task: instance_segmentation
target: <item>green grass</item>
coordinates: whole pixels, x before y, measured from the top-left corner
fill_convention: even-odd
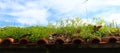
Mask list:
[[[53,23],[49,22],[47,26],[36,26],[22,27],[8,26],[1,28],[0,29],[0,38],[6,38],[11,37],[15,39],[19,39],[21,38],[26,34],[30,34],[29,36],[25,36],[28,38],[33,42],[37,40],[39,38],[48,38],[50,34],[55,33],[68,33],[73,35],[71,36],[76,36],[82,38],[87,39],[95,37],[99,37],[101,38],[110,34],[111,33],[117,33],[117,35],[118,35],[120,31],[119,29],[120,29],[116,23],[114,22],[107,24],[106,23],[104,19],[102,18],[93,18],[93,20],[96,24],[101,25],[102,25],[102,27],[96,31],[94,30],[94,26],[96,25],[85,23],[84,23],[82,19],[77,17],[73,18],[75,19],[61,19],[57,21],[56,20],[56,24],[54,26]]]

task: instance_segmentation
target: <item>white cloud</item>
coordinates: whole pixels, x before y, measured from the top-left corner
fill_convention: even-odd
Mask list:
[[[11,9],[14,11],[18,11],[26,9],[25,8],[25,7],[18,3],[13,1],[14,0],[7,0],[9,1],[1,2],[0,3],[0,10],[4,10]]]
[[[86,2],[87,10],[89,13],[95,13],[93,16],[94,17],[103,17],[106,21],[111,22],[112,22],[113,19],[117,24],[120,24],[120,13],[119,8],[120,4],[120,0],[88,0],[87,4]],[[97,12],[98,13],[96,13],[96,12]]]
[[[2,10],[4,11],[0,12],[0,14],[8,14],[12,16],[16,16],[17,18],[16,17],[16,22],[18,22],[22,24],[34,25],[39,24],[47,24],[49,16],[54,16],[55,18],[64,17],[72,17],[77,16],[82,17],[86,17],[86,7],[87,9],[87,13],[93,13],[97,12],[99,13],[96,15],[97,14],[93,15],[94,18],[94,16],[98,16],[99,18],[99,16],[106,17],[105,19],[108,18],[112,20],[115,19],[117,19],[117,22],[120,23],[119,20],[120,20],[119,16],[120,12],[117,12],[116,9],[115,5],[116,6],[120,6],[120,0],[88,0],[87,3],[83,3],[87,0],[25,0],[25,3],[24,0],[8,0],[10,1],[0,2],[0,11]],[[11,9],[14,11],[8,12],[4,12],[5,9]],[[49,9],[53,9],[55,12],[56,13],[52,13],[52,11],[48,11]],[[18,3],[22,1],[25,4],[19,4],[21,3]],[[108,7],[112,7],[113,8],[108,8]],[[105,11],[103,12],[99,12],[100,11]],[[112,17],[117,17],[115,18]],[[114,7],[115,9],[113,9]]]
[[[49,15],[49,13],[47,13],[47,11],[43,9],[44,10],[34,9],[28,9],[30,10],[26,10],[19,12],[11,13],[11,15],[18,16],[20,17],[16,19],[18,20],[17,21],[23,24],[33,25],[42,24],[47,24],[47,20],[46,20]]]
[[[81,1],[77,0],[73,1],[75,0],[49,0],[51,1],[48,0],[44,1],[46,0],[41,0],[29,1],[25,2],[25,4],[24,5],[20,4],[19,4],[17,0],[10,0],[8,1],[7,1],[3,3],[1,1],[2,4],[0,5],[4,6],[0,8],[2,9],[5,10],[3,9],[8,9],[8,8],[13,10],[15,11],[9,12],[11,13],[5,12],[2,13],[7,14],[18,17],[17,19],[16,17],[16,22],[18,22],[22,24],[34,25],[39,24],[47,24],[47,18],[49,17],[50,13],[49,11],[48,13],[48,9],[50,8],[54,9],[57,13],[54,15],[57,16],[59,19],[60,16],[71,15],[75,13],[77,14],[78,13],[83,10],[77,11],[74,10],[80,9],[82,8],[76,7],[81,5],[80,2],[81,4],[84,0]],[[65,15],[62,15],[63,14]]]
[[[114,13],[112,14],[107,14],[109,15],[105,14],[108,16],[104,16],[105,18],[104,19],[108,22],[112,22],[113,21],[117,23],[118,24],[120,24],[120,13]]]
[[[92,12],[100,10],[104,10],[110,6],[115,7],[116,6],[120,6],[120,0],[88,0],[86,4],[88,9],[88,11],[94,11]],[[111,9],[110,7],[109,9]]]
[[[51,6],[52,8],[53,9],[58,12],[55,12],[58,14],[54,14],[58,16],[56,17],[71,17],[80,16],[84,16],[85,11],[84,2],[86,0],[51,0],[50,2],[54,5]]]
[[[39,3],[36,1],[35,0],[32,4],[32,1],[29,1],[27,2],[23,5],[18,3],[18,1],[14,2],[14,0],[10,0],[12,1],[1,2],[1,8],[0,6],[1,10],[5,11],[4,10],[8,9],[12,9],[14,11],[8,12],[0,12],[0,14],[5,14],[13,16],[16,16],[16,19],[15,19],[17,23],[20,23],[24,25],[24,24],[27,25],[40,25],[38,24],[42,25],[46,25],[47,23],[47,17],[50,15],[48,11],[47,13],[47,9],[43,8],[42,9],[40,8],[39,10]],[[6,21],[10,21],[12,20],[8,20]]]

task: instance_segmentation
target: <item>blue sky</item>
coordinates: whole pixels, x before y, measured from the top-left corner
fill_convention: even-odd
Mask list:
[[[52,21],[50,22],[56,23],[54,22],[60,18],[66,18],[70,17],[68,18],[76,17],[76,16],[84,19],[85,20],[90,20],[94,17],[104,17],[105,20],[111,22],[113,20],[115,20],[119,25],[120,23],[120,0],[87,0],[89,1],[83,0],[0,0],[0,26],[8,26],[12,25],[17,26],[34,25],[47,25],[48,21]]]

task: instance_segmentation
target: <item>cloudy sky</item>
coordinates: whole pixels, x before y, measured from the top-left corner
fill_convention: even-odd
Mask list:
[[[48,21],[54,22],[60,18],[66,18],[70,17],[68,18],[77,17],[75,16],[85,19],[90,19],[94,17],[105,17],[103,18],[107,21],[110,21],[115,20],[119,25],[120,23],[120,0],[87,0],[89,1],[83,0],[0,0],[0,26],[5,26],[12,25],[16,26],[31,25],[47,25]]]

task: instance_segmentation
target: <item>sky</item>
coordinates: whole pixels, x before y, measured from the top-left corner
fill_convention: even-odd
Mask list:
[[[18,26],[26,26],[41,25],[45,26],[49,23],[47,22],[50,21],[54,23],[55,23],[55,21],[61,18],[71,18],[76,17],[76,16],[85,20],[90,20],[94,17],[103,17],[106,21],[111,22],[113,19],[116,23],[120,24],[120,0],[0,0],[0,26],[11,26],[9,25]]]

